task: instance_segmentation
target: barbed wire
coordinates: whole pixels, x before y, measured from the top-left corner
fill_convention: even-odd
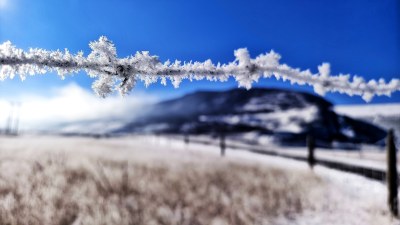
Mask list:
[[[0,45],[0,79],[14,78],[18,74],[23,81],[29,75],[42,74],[50,72],[55,72],[63,78],[68,74],[73,74],[83,70],[91,77],[98,78],[93,82],[92,87],[98,96],[104,97],[117,90],[123,95],[127,94],[135,86],[138,81],[144,82],[146,86],[159,81],[165,85],[169,79],[175,88],[185,79],[194,80],[227,81],[231,76],[238,82],[238,86],[250,89],[253,83],[262,78],[274,77],[279,80],[289,80],[292,84],[311,85],[316,93],[323,95],[327,92],[337,92],[349,95],[358,95],[368,102],[375,96],[385,95],[389,96],[393,93],[400,90],[400,79],[393,79],[387,82],[382,78],[375,80],[366,81],[363,77],[346,74],[330,75],[330,63],[322,63],[318,68],[318,73],[312,73],[309,69],[303,70],[279,63],[281,56],[274,51],[251,58],[247,48],[242,48],[234,51],[235,61],[225,64],[213,64],[210,59],[203,62],[182,62],[177,60],[173,62],[167,61],[162,63],[157,56],[151,55],[146,51],[138,52],[134,55],[124,58],[118,58],[114,44],[103,35],[98,41],[91,42],[89,45],[92,51],[86,58],[82,51],[72,55],[67,48],[63,51],[50,51],[36,48],[32,48],[27,51],[17,48],[8,41]]]

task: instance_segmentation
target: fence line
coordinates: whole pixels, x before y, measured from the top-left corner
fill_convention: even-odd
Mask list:
[[[225,155],[226,148],[229,148],[233,150],[245,150],[257,154],[274,156],[297,160],[307,162],[312,170],[314,165],[318,164],[329,168],[352,173],[363,176],[368,178],[387,183],[388,191],[388,206],[393,217],[398,217],[399,213],[398,205],[399,203],[398,199],[399,175],[397,171],[397,164],[396,149],[394,139],[393,130],[389,130],[386,142],[387,151],[387,170],[367,167],[366,166],[354,165],[347,163],[334,161],[334,160],[321,159],[315,158],[314,154],[315,148],[315,142],[312,136],[307,137],[307,141],[308,156],[298,156],[270,150],[260,149],[259,146],[251,146],[243,144],[241,146],[230,143],[226,144],[225,135],[221,134],[219,137],[219,143],[211,140],[197,140],[192,138],[190,142],[208,145],[220,146],[221,156]],[[188,136],[184,136],[185,144],[189,144],[189,140]]]
[[[385,182],[387,174],[385,170],[383,170],[376,168],[372,168],[359,165],[354,165],[347,163],[343,162],[339,162],[331,160],[314,158],[314,164],[324,166],[329,168],[352,173],[366,177],[378,181]],[[310,158],[307,156],[302,156],[294,155],[282,152],[278,152],[273,150],[263,149],[262,146],[253,146],[247,145],[243,143],[239,145],[231,143],[225,141],[225,147],[234,150],[243,150],[262,155],[276,156],[305,162],[308,163]],[[216,146],[220,146],[220,143],[218,141],[208,140],[201,140],[190,138],[190,142],[193,143]],[[181,140],[181,137],[168,136],[171,138]]]

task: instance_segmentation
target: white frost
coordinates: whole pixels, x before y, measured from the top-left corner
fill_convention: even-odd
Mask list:
[[[84,70],[89,76],[98,78],[92,86],[98,96],[105,97],[114,91],[118,91],[123,95],[127,94],[135,85],[138,81],[142,81],[147,86],[160,80],[162,84],[166,84],[166,79],[170,80],[174,87],[178,87],[183,79],[196,80],[206,79],[212,81],[227,81],[230,76],[238,82],[238,86],[250,89],[253,83],[258,81],[262,77],[267,78],[273,76],[277,79],[289,80],[292,84],[307,85],[313,86],[316,93],[323,95],[327,92],[337,92],[352,95],[360,95],[365,101],[369,101],[376,95],[385,95],[390,96],[393,92],[400,91],[400,80],[396,79],[386,82],[382,79],[365,81],[362,77],[352,76],[348,74],[330,75],[330,63],[324,63],[317,68],[319,72],[314,74],[308,70],[302,70],[279,63],[281,56],[273,51],[260,55],[253,59],[246,48],[234,50],[235,60],[227,64],[213,64],[210,59],[203,62],[186,62],[176,61],[172,63],[168,61],[164,63],[160,62],[157,56],[150,55],[148,51],[138,52],[133,56],[118,59],[116,49],[113,43],[103,36],[88,45],[93,51],[85,58],[82,52],[72,55],[67,49],[63,51],[49,51],[41,49],[30,49],[26,51],[17,48],[8,41],[0,45],[0,79],[12,78],[18,74],[23,81],[27,75],[42,74],[49,72],[57,72],[61,77]]]

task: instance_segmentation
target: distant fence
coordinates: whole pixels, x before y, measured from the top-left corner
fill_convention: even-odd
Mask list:
[[[352,173],[364,176],[368,178],[384,182],[386,179],[386,171],[378,169],[360,166],[361,165],[354,165],[342,162],[339,162],[321,159],[315,159],[315,163],[326,167],[334,169]],[[234,150],[244,150],[261,155],[265,155],[276,156],[291,159],[308,162],[309,157],[303,156],[297,156],[290,154],[275,151],[266,149],[262,146],[256,145],[235,144],[231,143],[225,143],[226,148]],[[185,137],[185,143],[190,143],[188,142],[208,145],[219,146],[219,143],[211,140],[200,140],[191,138]],[[173,137],[177,139],[181,138]]]
[[[308,156],[299,156],[281,152],[265,149],[265,147],[258,145],[253,145],[226,143],[225,136],[221,135],[218,140],[202,140],[190,138],[186,134],[183,139],[186,144],[193,143],[197,143],[207,145],[220,146],[221,156],[225,155],[226,148],[234,150],[244,150],[258,154],[274,156],[297,160],[307,162],[312,169],[315,163],[326,167],[359,175],[382,182],[386,182],[388,187],[388,202],[390,210],[393,216],[398,216],[398,194],[399,176],[397,170],[397,166],[395,142],[393,132],[391,129],[388,133],[386,147],[387,145],[387,170],[368,167],[367,166],[355,165],[348,163],[324,159],[319,159],[314,157],[314,151],[315,147],[313,138],[309,136],[307,139]],[[176,136],[172,138],[181,139]]]

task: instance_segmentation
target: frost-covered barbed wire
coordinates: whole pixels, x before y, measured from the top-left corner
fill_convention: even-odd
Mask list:
[[[281,56],[273,51],[251,58],[247,49],[243,48],[239,49],[234,52],[236,59],[228,64],[213,64],[210,59],[203,62],[182,62],[177,60],[172,63],[168,61],[162,63],[157,56],[150,55],[148,51],[138,52],[133,56],[118,58],[114,44],[103,36],[97,41],[91,42],[89,45],[92,51],[86,58],[82,51],[72,55],[67,49],[63,51],[49,51],[37,48],[26,51],[17,48],[8,41],[0,45],[0,79],[13,78],[17,73],[23,81],[27,75],[42,74],[55,71],[62,77],[84,70],[91,77],[97,78],[92,87],[98,95],[104,97],[116,90],[125,95],[133,88],[138,81],[142,81],[147,86],[160,80],[162,84],[166,85],[168,79],[177,88],[183,79],[195,80],[226,81],[232,76],[238,83],[239,87],[250,89],[253,83],[258,81],[262,77],[267,78],[272,77],[289,81],[293,84],[313,86],[316,93],[323,95],[327,92],[337,92],[352,95],[360,95],[365,101],[369,101],[376,95],[385,95],[390,96],[393,92],[400,91],[400,79],[394,79],[388,82],[383,79],[366,81],[364,78],[347,74],[330,75],[330,64],[324,63],[318,67],[318,73],[313,73],[309,70],[300,70],[279,62]]]

